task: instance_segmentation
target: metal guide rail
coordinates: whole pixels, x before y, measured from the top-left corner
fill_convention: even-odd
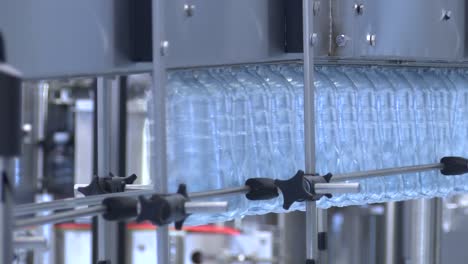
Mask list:
[[[182,226],[183,222],[189,214],[200,213],[218,213],[228,211],[228,202],[197,202],[193,200],[221,197],[228,195],[238,195],[243,194],[249,200],[267,200],[283,195],[283,208],[288,210],[294,202],[309,201],[316,201],[325,196],[330,198],[332,194],[343,193],[355,193],[360,191],[360,183],[349,183],[345,181],[434,170],[439,170],[444,175],[457,175],[468,173],[468,159],[460,157],[443,157],[439,163],[374,170],[334,175],[330,173],[323,176],[306,174],[302,171],[298,171],[294,176],[287,180],[282,180],[266,178],[252,178],[247,180],[244,186],[201,192],[187,193],[186,185],[180,185],[176,194],[155,194],[150,185],[137,187],[149,190],[124,190],[132,185],[127,185],[124,177],[101,177],[99,182],[94,180],[87,186],[80,190],[92,196],[81,198],[58,200],[51,202],[18,206],[15,210],[15,228],[71,220],[79,217],[101,215],[107,220],[114,221],[135,218],[139,221],[148,220],[158,225],[166,225],[174,222],[179,230]],[[89,206],[91,207],[24,219],[23,216],[43,211],[80,207]],[[106,193],[106,190],[119,190],[119,192]],[[86,192],[85,190],[94,189],[95,193]],[[108,186],[101,189],[95,186]]]

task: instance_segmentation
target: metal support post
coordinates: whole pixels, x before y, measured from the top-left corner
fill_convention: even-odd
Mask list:
[[[0,32],[0,123],[2,127],[0,130],[0,263],[12,263],[13,259],[12,231],[13,203],[13,185],[16,171],[15,164],[15,160],[19,157],[22,140],[21,134],[21,83],[19,74],[11,67],[5,64],[5,55],[3,39]]]
[[[116,172],[119,168],[115,165],[120,161],[118,160],[119,146],[119,121],[118,117],[119,93],[118,79],[98,78],[97,85],[97,162],[97,175],[101,177],[107,176],[112,172]],[[117,224],[105,221],[102,217],[98,217],[98,260],[102,261],[106,260],[113,264],[116,264],[118,260],[118,231]]]
[[[385,204],[385,240],[384,248],[385,264],[396,264],[404,262],[403,250],[402,246],[403,236],[403,206],[402,202],[389,202]]]
[[[150,116],[154,119],[151,124],[151,128],[153,139],[151,146],[151,162],[150,173],[156,192],[167,193],[167,178],[166,127],[166,88],[167,70],[166,61],[170,46],[170,40],[166,39],[165,20],[165,4],[166,0],[152,0],[152,11],[153,63],[153,84],[151,94],[153,100],[150,109]],[[157,264],[169,264],[169,232],[167,227],[158,228],[157,235]]]
[[[410,241],[411,241],[409,253],[409,263],[416,264],[440,264],[440,245],[442,208],[442,202],[441,198],[434,198],[432,199],[423,199],[411,201],[412,208],[411,209],[411,236]]]
[[[303,0],[303,47],[304,79],[304,125],[305,159],[305,172],[311,174],[315,173],[315,123],[314,110],[315,112],[313,73],[314,75],[312,38],[313,34],[313,1],[309,0]],[[318,239],[317,220],[317,210],[315,202],[306,202],[306,263],[318,263],[318,250],[317,243]]]

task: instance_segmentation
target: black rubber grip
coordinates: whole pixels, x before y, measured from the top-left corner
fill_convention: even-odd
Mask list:
[[[443,157],[440,161],[444,166],[441,172],[444,175],[459,175],[463,174],[468,173],[468,159],[461,157]]]
[[[250,200],[267,200],[275,198],[279,196],[278,188],[277,188],[275,184],[275,180],[267,178],[251,178],[246,181],[244,184],[250,188],[250,191],[246,194],[246,198]]]
[[[327,232],[319,232],[318,235],[318,250],[323,251],[327,250],[328,240]]]
[[[138,214],[138,202],[136,199],[127,197],[110,197],[112,198],[107,198],[103,200],[102,204],[106,207],[106,212],[103,214],[103,218],[109,221],[118,221],[130,219],[135,218]]]
[[[316,264],[315,260],[313,259],[307,259],[306,262],[306,264]]]

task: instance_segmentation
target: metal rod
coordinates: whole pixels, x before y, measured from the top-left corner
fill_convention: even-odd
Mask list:
[[[227,211],[228,209],[228,202],[224,201],[219,201],[221,202],[189,202],[185,203],[185,207],[186,213],[190,214],[197,213],[222,213]]]
[[[73,220],[80,217],[93,216],[98,215],[104,212],[106,208],[100,205],[99,206],[95,206],[88,208],[80,209],[59,213],[43,216],[18,220],[15,221],[14,226],[15,228],[19,228],[50,223],[53,223]]]
[[[14,162],[13,158],[4,157],[0,156],[0,176],[2,176],[1,191],[2,199],[0,199],[0,255],[1,263],[10,263],[13,258],[12,237],[12,232],[11,228],[12,224],[12,212],[13,194],[11,189],[9,188],[14,186],[6,185],[6,182],[13,182]]]
[[[168,188],[167,175],[167,157],[166,134],[166,106],[167,90],[166,86],[167,76],[167,57],[170,47],[170,43],[166,36],[166,3],[169,1],[161,0],[152,0],[152,25],[153,81],[151,93],[153,100],[150,109],[150,115],[153,119],[150,128],[154,139],[151,145],[151,176],[154,186],[154,191],[162,193],[166,193]],[[169,252],[169,231],[167,227],[162,227],[157,230],[157,263],[170,263]]]
[[[303,0],[303,50],[304,84],[304,139],[305,147],[305,173],[315,173],[315,118],[314,114],[315,108],[315,102],[313,76],[314,72],[313,61],[313,49],[312,45],[313,25],[313,6],[314,2],[309,0]],[[317,210],[315,202],[306,202],[306,257],[308,261],[319,261],[316,259],[318,254],[317,241],[318,234],[317,227]]]
[[[41,236],[24,236],[20,237],[15,237],[13,240],[13,247],[15,248],[30,249],[47,249],[48,245],[46,238]]]
[[[316,183],[314,189],[316,194],[326,194],[333,193],[331,194],[344,193],[359,193],[360,191],[360,184],[358,183]]]
[[[74,208],[82,206],[86,206],[97,205],[101,203],[105,198],[116,197],[136,197],[142,195],[150,195],[154,193],[154,191],[148,190],[142,190],[140,191],[131,191],[119,193],[115,193],[99,195],[85,197],[79,198],[72,198],[57,200],[49,202],[38,203],[34,203],[17,206],[14,211],[14,215],[17,216],[32,214],[42,211],[47,211],[60,210]]]
[[[425,171],[432,170],[437,170],[443,169],[443,163],[435,163],[433,164],[421,165],[401,167],[384,169],[372,170],[367,171],[357,172],[342,174],[337,174],[332,177],[331,181],[341,181],[354,180],[364,178],[369,178],[373,177],[382,176],[394,175]]]
[[[214,190],[202,192],[196,192],[189,194],[189,197],[193,199],[200,199],[217,197],[222,196],[238,194],[242,194],[246,193],[251,189],[247,186],[242,186],[240,187],[226,188],[224,189]]]

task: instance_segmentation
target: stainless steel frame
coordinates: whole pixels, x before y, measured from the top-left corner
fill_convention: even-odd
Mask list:
[[[97,173],[99,177],[105,177],[112,173],[118,173],[119,169],[118,166],[119,162],[120,140],[119,136],[120,132],[119,125],[119,93],[120,89],[118,79],[111,79],[102,77],[97,80],[97,135],[97,165],[98,163]],[[107,260],[112,263],[116,263],[118,259],[118,230],[117,223],[109,222],[99,216],[98,219],[97,235],[98,239],[98,260],[102,261]]]
[[[166,12],[167,5],[172,1],[158,0],[152,0],[152,15],[153,19],[152,23],[153,49],[153,86],[151,90],[151,95],[153,100],[150,109],[150,114],[153,120],[150,128],[153,136],[153,141],[151,147],[151,155],[150,175],[154,185],[154,191],[165,193],[167,190],[167,164],[166,159],[167,155],[166,138],[166,101],[167,57],[170,53],[176,53],[179,51],[171,48],[173,40],[169,39],[167,33],[167,20],[170,16]],[[167,227],[158,228],[157,235],[157,263],[169,263],[169,233]]]

